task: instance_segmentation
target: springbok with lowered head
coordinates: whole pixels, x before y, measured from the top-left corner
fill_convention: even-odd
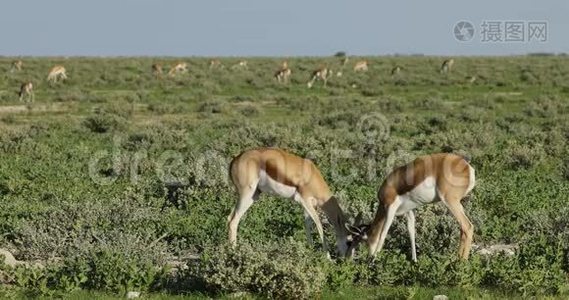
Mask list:
[[[327,84],[327,80],[331,75],[332,77],[333,71],[325,67],[322,67],[312,72],[311,76],[311,80],[307,83],[308,88],[311,88],[314,84],[316,80],[321,80],[323,83],[324,88]]]
[[[323,229],[317,211],[317,207],[323,211],[334,228],[337,241],[337,250],[341,256],[346,255],[348,246],[349,233],[345,225],[347,220],[337,200],[333,195],[317,167],[311,161],[289,153],[281,149],[275,148],[259,148],[242,152],[232,160],[229,167],[230,177],[239,195],[236,205],[228,217],[229,241],[235,246],[237,239],[238,225],[243,215],[259,197],[262,192],[275,194],[285,198],[291,198],[302,205],[304,212],[305,229],[309,243],[312,243],[311,234],[311,220],[315,223],[323,248],[327,252]]]
[[[405,215],[407,219],[407,225],[410,237],[412,261],[416,261],[415,230],[415,220],[414,209],[424,205],[439,201],[443,202],[460,224],[461,238],[460,236],[459,258],[468,259],[474,231],[473,226],[464,211],[461,201],[473,188],[475,184],[475,172],[466,159],[459,155],[447,153],[440,153],[418,157],[409,164],[394,169],[382,184],[378,192],[379,206],[374,219],[371,225],[364,225],[356,227],[347,225],[353,237],[353,242],[350,248],[355,248],[362,241],[366,241],[369,248],[369,257],[374,257],[383,247],[387,234],[395,216]]]
[[[248,67],[248,62],[246,60],[242,60],[232,66],[231,69],[247,69]]]
[[[62,80],[67,79],[66,68],[60,65],[55,65],[49,72],[47,77],[47,81],[51,83],[55,83],[59,80],[61,79]]]
[[[168,73],[169,76],[172,77],[178,74],[186,73],[188,72],[188,68],[187,63],[183,62],[179,62],[171,68]]]
[[[354,66],[353,70],[356,72],[364,72],[368,70],[368,66],[369,64],[367,60],[361,60],[363,61],[358,61]]]

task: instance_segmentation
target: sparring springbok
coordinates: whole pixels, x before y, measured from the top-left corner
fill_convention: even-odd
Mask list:
[[[235,245],[237,241],[237,233],[240,220],[245,213],[258,198],[261,192],[272,193],[287,198],[291,198],[300,203],[304,209],[305,228],[308,241],[312,244],[311,231],[311,220],[315,223],[323,248],[327,252],[322,225],[319,219],[316,209],[320,208],[326,215],[329,222],[334,226],[337,242],[337,249],[340,255],[345,255],[348,247],[348,241],[351,237],[346,227],[346,218],[338,202],[337,198],[333,196],[328,186],[317,167],[311,161],[289,153],[281,149],[275,148],[260,148],[242,152],[231,161],[229,169],[230,177],[239,195],[237,203],[228,217],[229,239],[230,243]]]
[[[153,76],[157,77],[161,77],[163,73],[163,69],[161,64],[159,63],[156,63],[152,64],[151,68]]]
[[[362,72],[364,72],[368,70],[368,61],[366,60],[362,60],[364,61],[359,61],[355,64],[353,70],[356,72],[364,71]]]
[[[23,101],[24,99],[24,95],[26,98],[26,102],[33,102],[34,100],[33,82],[24,82],[20,87],[19,94],[18,92],[19,97],[19,101]]]
[[[12,73],[18,71],[18,72],[22,70],[23,64],[24,63],[20,60],[15,60],[17,61],[13,61],[10,69],[10,73],[11,71]]]
[[[320,80],[323,81],[323,86],[326,86],[328,78],[333,75],[333,71],[325,67],[322,67],[312,72],[311,79],[307,84],[308,88],[312,87],[316,80]]]
[[[282,64],[281,68],[280,68],[275,72],[274,76],[280,84],[281,83],[287,83],[290,81],[290,77],[292,73],[291,69],[288,66],[288,62],[286,61],[285,60]]]
[[[440,73],[449,73],[451,70],[454,63],[454,59],[448,59],[443,62],[440,69]]]
[[[170,69],[168,73],[169,76],[172,77],[178,74],[185,73],[189,70],[188,69],[187,63],[183,62],[179,62]]]
[[[460,258],[468,260],[474,231],[473,226],[464,211],[461,201],[473,188],[475,184],[475,172],[466,159],[456,154],[443,153],[417,157],[412,163],[394,169],[385,180],[378,191],[379,206],[375,217],[371,225],[364,225],[356,227],[350,225],[346,225],[352,234],[353,242],[350,247],[350,252],[363,240],[367,241],[370,257],[374,257],[383,247],[388,231],[393,221],[396,216],[406,215],[408,229],[410,237],[412,261],[416,261],[415,230],[415,216],[413,210],[423,205],[442,201],[458,221],[461,231],[460,247],[458,253]]]
[[[47,81],[51,83],[55,83],[60,79],[67,79],[66,70],[63,66],[59,65],[56,65],[50,70],[48,75],[47,77]]]

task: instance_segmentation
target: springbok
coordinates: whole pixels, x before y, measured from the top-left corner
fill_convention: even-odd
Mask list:
[[[26,102],[33,102],[35,97],[34,98],[33,83],[31,82],[26,82],[21,84],[20,89],[18,94],[19,96],[19,101],[23,101],[24,99],[24,95],[26,98]]]
[[[312,87],[316,80],[320,80],[323,81],[323,85],[326,86],[328,78],[333,75],[333,71],[325,67],[322,67],[312,72],[311,79],[307,84],[308,88]]]
[[[440,73],[449,73],[451,70],[454,63],[454,59],[448,59],[443,62],[440,69]]]
[[[275,72],[274,76],[280,84],[281,83],[287,83],[290,81],[290,77],[292,73],[291,69],[288,66],[288,62],[286,61],[285,60],[282,64],[281,68],[280,68]]]
[[[391,73],[392,77],[393,76],[399,75],[402,69],[402,67],[398,66],[394,66],[396,67],[392,68]]]
[[[47,81],[51,83],[55,83],[60,79],[65,80],[63,79],[67,79],[66,70],[63,66],[59,65],[56,65],[50,70],[48,75],[47,77]]]
[[[218,59],[213,59],[215,60],[210,60],[209,68],[211,69],[218,68],[222,68],[224,67],[220,60]]]
[[[159,63],[156,63],[152,64],[151,68],[153,76],[157,77],[161,77],[163,73],[163,68],[161,64]]]
[[[236,64],[231,67],[233,69],[246,69],[248,68],[248,64],[246,60],[242,60],[240,61]]]
[[[189,70],[188,69],[187,63],[183,62],[179,62],[171,68],[168,73],[169,76],[172,77],[178,74],[185,73]]]
[[[368,70],[368,64],[369,64],[367,60],[361,60],[363,61],[358,61],[354,66],[353,70],[356,72],[360,72],[360,71],[364,72]]]
[[[348,63],[349,62],[349,58],[346,56],[341,59],[339,69],[336,73],[336,77],[342,77],[343,75],[343,71]]]
[[[18,71],[18,72],[22,70],[23,64],[24,63],[20,60],[15,60],[17,61],[13,61],[11,65],[10,72],[13,72],[11,73]]]
[[[445,153],[439,153],[420,157],[408,164],[394,169],[381,186],[378,192],[379,206],[374,219],[371,225],[362,225],[357,227],[346,225],[352,234],[353,242],[350,247],[350,253],[362,241],[366,241],[369,248],[369,254],[371,258],[382,249],[389,229],[395,216],[406,215],[407,221],[407,226],[410,237],[412,261],[416,261],[415,230],[415,220],[414,209],[426,204],[442,201],[458,221],[461,229],[461,239],[458,253],[460,258],[468,260],[474,231],[473,226],[464,211],[461,201],[473,188],[475,184],[475,171],[465,158],[455,154]]]
[[[258,199],[261,192],[272,193],[287,198],[291,198],[300,203],[304,209],[305,228],[308,241],[312,244],[311,231],[311,220],[315,223],[323,248],[327,252],[322,225],[319,219],[316,209],[320,208],[326,215],[328,220],[335,229],[337,249],[340,255],[345,255],[348,247],[348,241],[351,237],[345,225],[346,218],[336,198],[331,192],[320,172],[313,162],[277,148],[260,148],[242,152],[231,161],[229,169],[230,177],[239,195],[237,203],[228,217],[229,239],[230,243],[236,245],[238,226],[241,218],[254,202]]]

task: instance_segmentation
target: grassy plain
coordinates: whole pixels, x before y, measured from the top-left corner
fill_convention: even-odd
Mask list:
[[[231,68],[241,58],[221,58],[224,68],[210,69],[207,58],[24,58],[23,71],[10,72],[11,58],[0,58],[0,244],[24,261],[40,261],[50,267],[41,270],[19,269],[5,271],[11,284],[5,287],[7,294],[15,289],[36,295],[73,295],[78,289],[116,293],[139,290],[171,294],[222,295],[245,290],[257,295],[276,297],[329,297],[362,293],[362,297],[378,298],[380,292],[398,298],[427,298],[439,288],[457,297],[501,297],[506,294],[568,296],[569,288],[569,62],[565,56],[457,57],[451,74],[438,73],[443,57],[369,57],[370,71],[356,74],[350,69],[358,58],[351,58],[347,66],[342,66],[339,58],[288,58],[292,73],[291,84],[279,84],[272,76],[283,60],[274,58],[248,58],[248,69]],[[226,218],[235,202],[235,194],[227,179],[227,163],[242,150],[260,146],[276,146],[313,159],[351,217],[362,211],[367,221],[375,214],[377,188],[391,168],[424,153],[457,152],[470,156],[477,173],[477,186],[464,205],[475,227],[476,245],[514,244],[520,247],[514,256],[486,257],[475,252],[466,264],[455,259],[459,233],[457,224],[441,205],[433,205],[417,211],[418,264],[408,262],[409,245],[404,218],[397,219],[388,237],[385,250],[371,266],[364,261],[331,263],[322,259],[322,253],[306,246],[300,205],[265,195],[241,221],[239,236],[243,245],[234,254],[226,248]],[[153,62],[171,65],[178,61],[189,62],[189,73],[154,79],[149,68]],[[306,86],[311,71],[324,64],[343,75],[331,78],[326,88],[317,83],[311,90]],[[58,63],[67,67],[69,79],[51,86],[44,80],[50,67]],[[19,103],[17,93],[21,83],[29,80],[35,84],[35,103]],[[190,261],[190,269],[173,278],[163,265],[175,261]],[[395,65],[403,67],[399,76],[389,73]],[[206,253],[197,262],[188,256]],[[333,243],[332,231],[327,229],[329,244]]]

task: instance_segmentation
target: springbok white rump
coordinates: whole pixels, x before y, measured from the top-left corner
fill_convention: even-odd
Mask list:
[[[292,198],[303,206],[306,233],[309,243],[312,243],[311,236],[311,220],[315,223],[323,248],[327,252],[322,225],[319,219],[316,209],[321,208],[336,231],[337,248],[340,255],[346,255],[349,233],[345,226],[346,218],[337,200],[333,195],[318,169],[313,162],[277,148],[260,148],[242,152],[232,160],[229,170],[231,179],[239,194],[239,198],[228,218],[229,240],[232,244],[236,245],[238,226],[241,218],[259,196],[261,192],[272,193],[287,198]]]
[[[388,176],[383,183],[378,192],[379,208],[371,225],[364,225],[357,227],[347,226],[353,235],[353,242],[350,248],[355,248],[363,240],[367,241],[371,258],[382,249],[389,229],[395,216],[406,215],[408,231],[410,236],[412,261],[416,261],[415,230],[415,220],[414,209],[426,204],[442,201],[458,221],[461,228],[461,238],[458,256],[463,259],[468,259],[471,247],[474,229],[464,211],[461,201],[473,188],[475,184],[475,172],[466,159],[456,154],[442,153],[417,157],[413,162],[395,169]]]

